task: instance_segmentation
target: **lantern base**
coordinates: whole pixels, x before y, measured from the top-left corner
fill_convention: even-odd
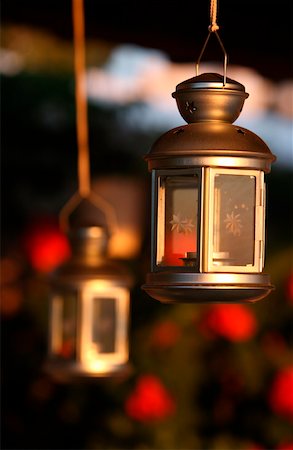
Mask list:
[[[147,274],[147,282],[142,287],[151,297],[163,303],[252,303],[260,300],[267,296],[275,287],[271,285],[269,275],[260,273],[255,274],[233,273],[197,273],[163,272],[156,272]]]
[[[98,370],[76,363],[71,363],[52,359],[46,362],[44,366],[44,371],[60,382],[67,382],[73,379],[95,378],[109,378],[128,377],[132,371],[132,367],[128,363],[120,364],[110,364],[102,370]]]

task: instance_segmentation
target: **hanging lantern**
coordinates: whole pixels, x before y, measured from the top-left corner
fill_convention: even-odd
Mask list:
[[[254,302],[263,298],[273,289],[268,274],[263,273],[265,244],[265,186],[264,175],[270,171],[271,164],[275,158],[268,147],[257,135],[246,129],[231,124],[237,119],[248,96],[243,85],[226,77],[227,56],[216,30],[211,28],[197,64],[197,76],[178,84],[172,95],[176,100],[179,111],[187,124],[170,130],[158,139],[145,159],[152,174],[152,232],[151,271],[147,276],[146,283],[142,288],[152,297],[162,302]],[[198,74],[199,61],[212,31],[216,35],[225,54],[224,76],[214,73]]]
[[[131,284],[131,279],[125,268],[106,259],[108,237],[104,228],[100,227],[79,228],[70,234],[72,252],[72,258],[53,275],[51,280],[52,292],[50,303],[50,326],[49,359],[47,366],[47,370],[55,374],[67,374],[93,376],[106,376],[111,374],[122,373],[128,368],[128,328],[129,306],[129,291]]]
[[[118,229],[115,211],[111,205],[91,189],[86,96],[84,18],[83,0],[72,0],[76,91],[76,115],[78,154],[78,190],[61,209],[59,216],[61,230],[68,234],[72,249],[72,258],[51,277],[52,294],[50,301],[50,322],[49,355],[46,370],[57,376],[79,375],[84,376],[107,376],[124,373],[128,368],[128,342],[129,292],[132,282],[130,275],[126,269],[107,258],[108,230],[112,233]],[[70,226],[70,217],[81,205],[89,205],[97,210],[98,223],[93,226],[81,226],[82,223],[91,223],[89,218],[79,216],[79,226]]]

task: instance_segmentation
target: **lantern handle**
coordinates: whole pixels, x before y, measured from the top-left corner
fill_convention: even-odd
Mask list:
[[[103,198],[95,192],[91,191],[87,196],[81,196],[78,190],[67,202],[62,208],[59,213],[59,220],[60,228],[63,232],[67,233],[69,230],[69,217],[82,201],[86,200],[104,214],[106,221],[107,225],[109,228],[110,234],[114,234],[118,231],[118,226],[116,214],[114,208]]]
[[[224,55],[223,72],[223,87],[225,87],[227,75],[227,66],[228,56],[222,41],[217,31],[212,29],[212,26],[209,26],[209,32],[202,49],[200,53],[199,57],[196,63],[196,76],[198,76],[199,72],[199,65],[204,52],[206,48],[208,42],[212,33],[214,33],[216,36]]]
[[[223,87],[225,87],[226,82],[227,68],[227,64],[228,56],[222,41],[219,36],[217,32],[218,29],[219,31],[219,26],[217,23],[217,0],[210,0],[210,24],[208,28],[209,32],[202,49],[198,59],[196,63],[196,76],[198,76],[199,70],[199,64],[206,47],[211,35],[211,33],[215,33],[216,36],[222,50],[224,54],[223,81]]]

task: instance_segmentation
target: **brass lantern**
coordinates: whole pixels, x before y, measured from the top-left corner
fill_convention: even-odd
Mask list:
[[[70,233],[70,237],[72,248],[72,258],[53,275],[51,283],[52,291],[50,302],[50,329],[48,371],[58,375],[105,376],[124,373],[128,368],[128,328],[129,306],[129,291],[131,284],[131,278],[125,268],[113,262],[106,259],[108,236],[104,228],[99,226],[80,228]]]
[[[237,119],[248,96],[243,85],[238,82],[216,73],[204,73],[180,83],[172,95],[176,100],[179,111],[187,124],[170,130],[157,140],[145,158],[152,173],[152,235],[151,272],[147,274],[146,284],[142,288],[152,297],[162,302],[228,302],[254,302],[268,295],[273,288],[268,274],[263,273],[265,244],[265,176],[275,158],[268,147],[257,135],[246,129],[232,124]]]

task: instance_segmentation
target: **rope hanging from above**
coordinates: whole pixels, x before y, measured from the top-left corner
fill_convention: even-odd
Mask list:
[[[209,31],[214,32],[220,29],[217,23],[217,0],[211,0],[210,7],[210,22]]]
[[[208,28],[209,32],[202,49],[199,56],[198,60],[196,62],[196,76],[200,75],[199,74],[199,65],[204,52],[206,48],[208,42],[212,33],[215,35],[221,48],[224,55],[223,74],[223,88],[224,88],[226,84],[227,72],[227,68],[228,56],[224,46],[217,31],[219,27],[217,23],[217,0],[210,0],[210,24]]]
[[[78,153],[78,176],[79,180],[78,189],[81,197],[87,197],[90,192],[90,174],[89,153],[88,134],[87,99],[85,60],[85,41],[84,18],[83,0],[73,0],[73,6],[72,10],[73,16],[74,52],[75,82],[76,117]]]
[[[74,210],[83,200],[87,200],[104,214],[109,228],[112,232],[118,229],[116,215],[114,209],[107,201],[91,190],[90,173],[90,166],[88,128],[87,100],[85,52],[84,0],[72,0],[72,10],[73,30],[74,42],[73,40],[74,58],[75,84],[76,118],[77,144],[78,150],[78,190],[63,207],[59,214],[60,228],[67,232],[69,227],[69,216]]]

